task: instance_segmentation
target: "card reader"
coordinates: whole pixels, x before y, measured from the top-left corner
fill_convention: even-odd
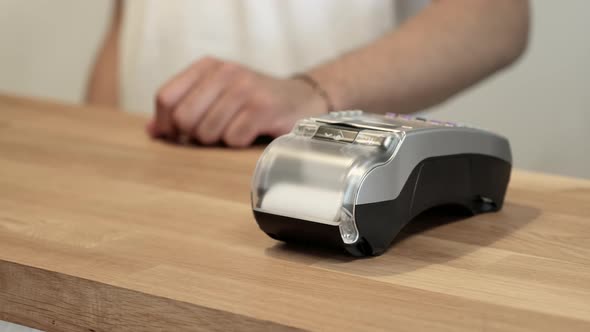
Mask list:
[[[290,133],[276,139],[267,147],[258,161],[253,179],[251,197],[253,212],[259,227],[271,237],[278,240],[324,244],[343,247],[351,254],[357,256],[379,255],[385,251],[402,228],[416,216],[430,208],[446,205],[461,206],[472,214],[499,210],[502,206],[511,171],[512,158],[508,139],[493,133],[459,124],[397,114],[380,115],[355,111],[342,111],[300,120]]]

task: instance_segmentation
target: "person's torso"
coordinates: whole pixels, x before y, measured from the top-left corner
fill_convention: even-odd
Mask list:
[[[189,0],[161,1],[157,0],[125,1],[121,44],[120,81],[122,106],[127,110],[149,112],[153,111],[153,99],[157,89],[171,77],[201,57],[208,55],[243,64],[261,72],[281,76],[286,76],[298,71],[302,71],[345,52],[373,41],[393,28],[396,22],[396,3],[391,0],[263,0],[252,1],[232,0],[201,1]]]

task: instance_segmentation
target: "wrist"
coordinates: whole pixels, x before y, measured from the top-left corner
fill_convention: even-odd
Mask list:
[[[316,116],[324,114],[328,112],[327,105],[323,97],[319,95],[313,86],[301,79],[293,77],[289,77],[286,81],[289,87],[285,96],[288,101],[283,109],[284,111],[288,110],[289,118],[298,119],[311,116]]]
[[[353,109],[358,107],[358,103],[354,102],[358,99],[355,93],[356,91],[350,83],[349,85],[350,80],[348,76],[343,74],[340,68],[334,68],[334,66],[326,65],[312,69],[306,73],[315,80],[325,91],[330,96],[334,111]]]
[[[336,110],[332,98],[328,92],[324,88],[319,81],[309,74],[305,73],[299,73],[292,76],[291,79],[299,81],[305,84],[312,89],[314,95],[320,98],[325,106],[325,112],[322,113],[327,113],[332,112]]]

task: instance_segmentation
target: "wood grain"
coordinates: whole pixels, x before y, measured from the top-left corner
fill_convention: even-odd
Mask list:
[[[180,331],[295,331],[300,330],[273,323],[188,303],[164,298],[71,276],[3,261],[0,265],[0,274],[11,278],[2,286],[0,294],[0,318],[7,318],[16,323],[26,324],[48,330],[63,331],[165,331],[169,330]]]
[[[143,133],[144,118],[119,112],[4,96],[0,101],[0,319],[50,331],[267,330],[294,329],[330,331],[345,330],[525,331],[590,331],[590,181],[519,171],[514,171],[504,209],[497,213],[462,219],[431,213],[413,222],[384,256],[367,259],[354,259],[338,252],[282,244],[269,239],[257,228],[249,206],[250,178],[261,148],[235,150],[172,145],[151,140]]]

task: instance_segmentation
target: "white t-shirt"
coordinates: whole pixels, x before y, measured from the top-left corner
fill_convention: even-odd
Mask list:
[[[213,1],[185,0],[164,1],[158,0],[129,1],[125,2],[121,40],[121,88],[122,106],[129,111],[152,112],[154,96],[157,90],[164,82],[202,56],[209,55],[240,63],[265,73],[284,76],[304,70],[352,49],[371,42],[389,31],[395,26],[402,8],[409,5],[389,0],[217,0]]]

